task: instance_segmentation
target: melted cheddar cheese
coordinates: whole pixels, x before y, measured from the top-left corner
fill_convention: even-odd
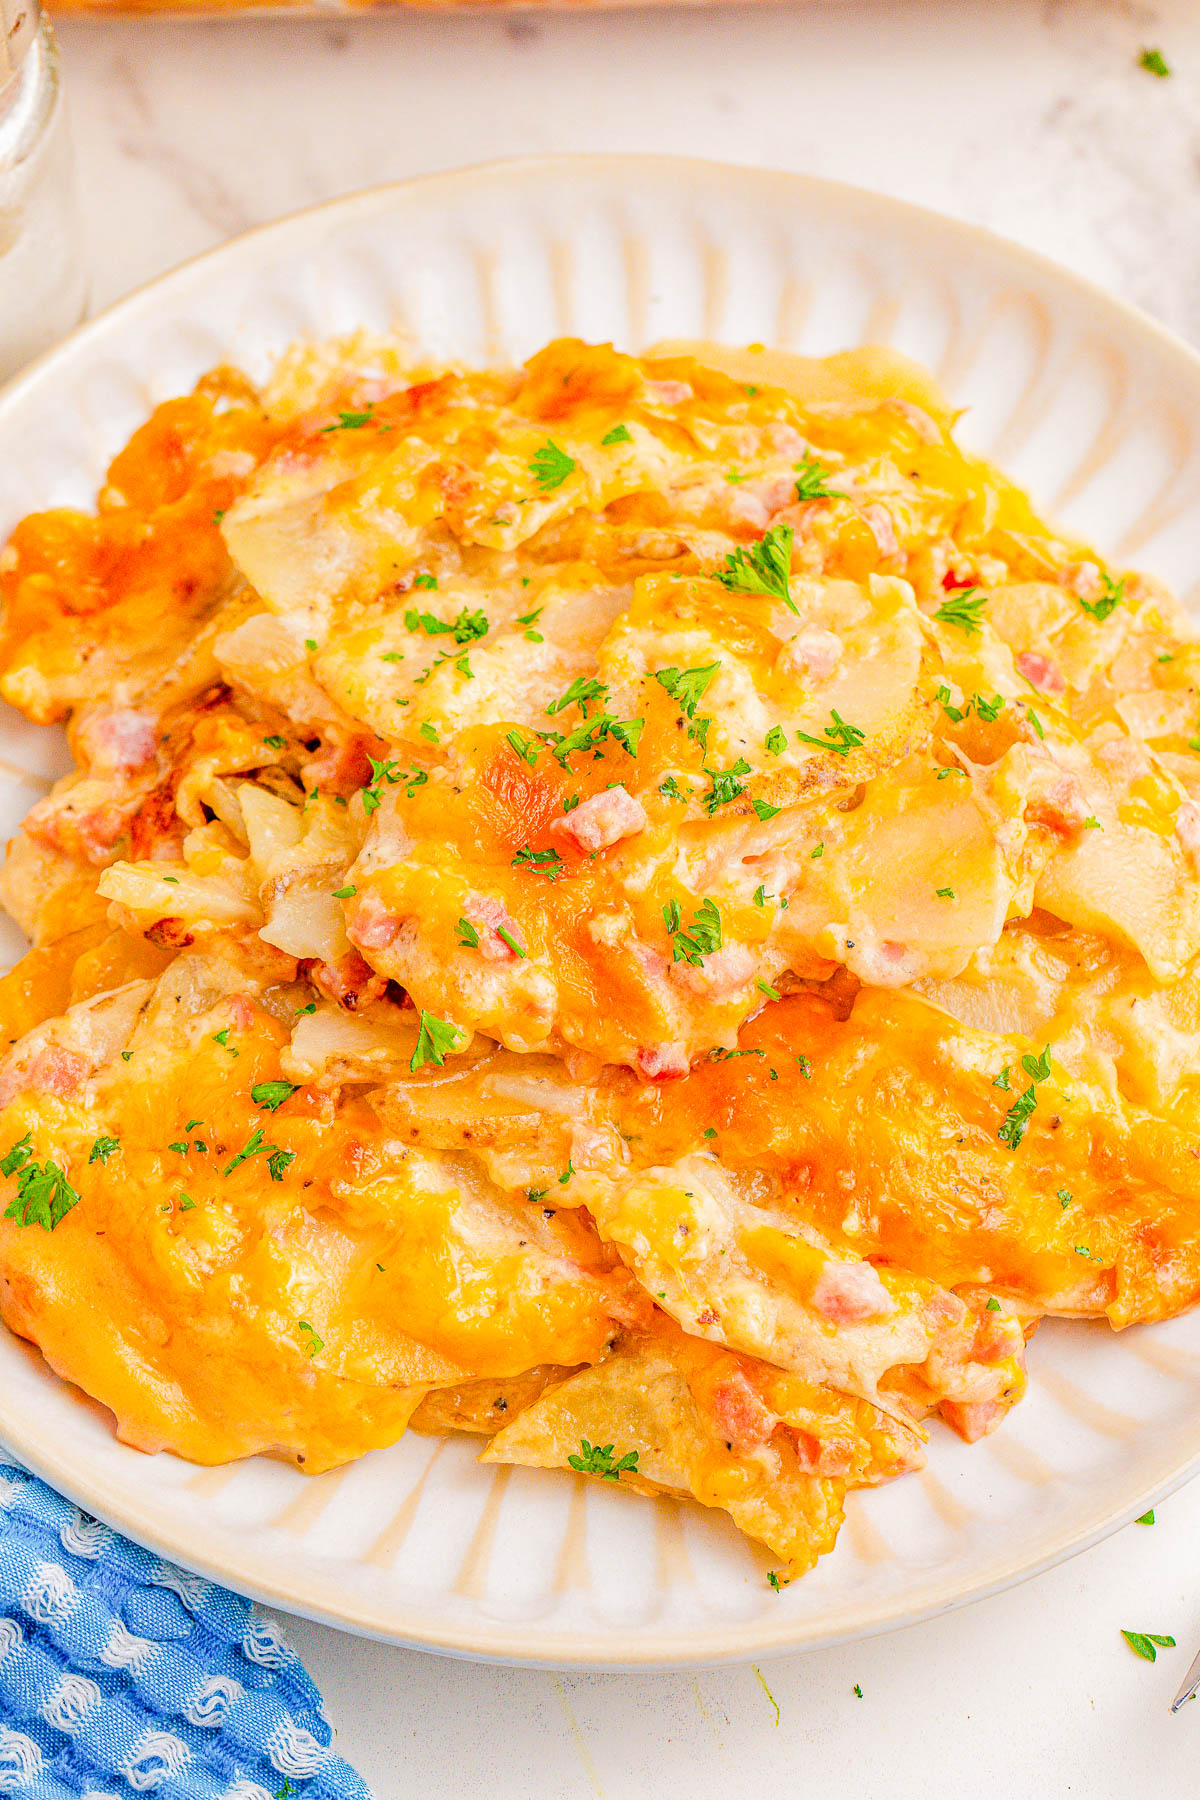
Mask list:
[[[36,947],[0,984],[0,1314],[112,1414],[125,1441],[209,1464],[261,1452],[323,1470],[415,1429],[482,1433],[488,1460],[561,1467],[722,1509],[794,1574],[835,1542],[845,1491],[919,1467],[933,1415],[970,1441],[997,1426],[1025,1389],[1025,1343],[1045,1314],[1133,1323],[1177,1314],[1200,1295],[1200,753],[1200,650],[1168,593],[1052,532],[1004,477],[957,446],[949,407],[923,372],[882,350],[823,360],[672,344],[641,360],[569,339],[511,373],[411,368],[396,344],[362,339],[291,352],[263,393],[227,369],[157,411],[113,463],[94,515],[58,510],[22,521],[0,557],[0,694],[38,722],[65,720],[76,768],[36,805],[9,850],[0,891]]]

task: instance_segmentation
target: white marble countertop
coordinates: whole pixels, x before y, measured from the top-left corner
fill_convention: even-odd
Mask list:
[[[674,151],[803,170],[855,181],[985,224],[1058,257],[1200,342],[1200,7],[1192,0],[812,0],[803,5],[703,11],[156,22],[142,19],[66,22],[60,31],[79,150],[97,304],[102,304],[187,256],[261,221],[366,184],[497,156],[568,150]],[[1200,1705],[1171,1717],[1166,1705],[1200,1636],[1200,1481],[1162,1505],[1154,1528],[1132,1526],[1090,1553],[1006,1595],[888,1638],[764,1666],[780,1719],[750,1668],[627,1677],[500,1670],[374,1646],[298,1622],[290,1630],[327,1696],[340,1747],[386,1800],[452,1800],[486,1786],[492,1800],[756,1799],[789,1780],[820,1793],[909,1796],[989,1790],[1011,1799],[1172,1800],[1197,1793]],[[1151,1668],[1127,1650],[1120,1627],[1176,1634],[1181,1645]],[[1176,73],[1158,81],[1135,65],[1143,44],[1160,45]]]

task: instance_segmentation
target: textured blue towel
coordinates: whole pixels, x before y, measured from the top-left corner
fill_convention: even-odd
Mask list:
[[[157,1558],[81,1512],[23,1469],[0,1456],[0,1796],[32,1800],[128,1800],[150,1793],[162,1800],[370,1800],[367,1788],[351,1768],[332,1751],[319,1695],[290,1647],[250,1602]]]

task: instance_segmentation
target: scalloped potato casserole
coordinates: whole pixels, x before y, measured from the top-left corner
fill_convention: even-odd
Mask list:
[[[4,901],[34,947],[0,983],[0,1314],[111,1414],[123,1441],[210,1464],[263,1452],[318,1472],[414,1430],[479,1434],[485,1460],[574,1470],[625,1489],[694,1497],[764,1545],[778,1586],[834,1543],[847,1491],[921,1466],[934,1416],[969,1442],[996,1428],[1024,1390],[1025,1344],[1044,1315],[1133,1323],[1179,1313],[1200,1291],[1200,647],[1167,591],[1051,531],[1003,475],[957,447],[949,407],[924,372],[883,349],[822,359],[674,344],[639,359],[567,339],[512,372],[414,367],[397,344],[363,337],[289,352],[263,392],[228,368],[159,408],[112,463],[94,514],[58,509],[22,520],[0,558],[0,693],[34,722],[65,721],[76,768],[29,813],[0,877]]]

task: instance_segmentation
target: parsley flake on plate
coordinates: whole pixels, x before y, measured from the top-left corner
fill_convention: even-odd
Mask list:
[[[101,1135],[93,1142],[88,1159],[89,1165],[96,1162],[106,1164],[108,1160],[120,1147],[120,1139],[112,1136]]]
[[[1152,1663],[1156,1661],[1156,1648],[1176,1648],[1176,1641],[1172,1635],[1133,1632],[1122,1628],[1121,1634],[1138,1656]]]

